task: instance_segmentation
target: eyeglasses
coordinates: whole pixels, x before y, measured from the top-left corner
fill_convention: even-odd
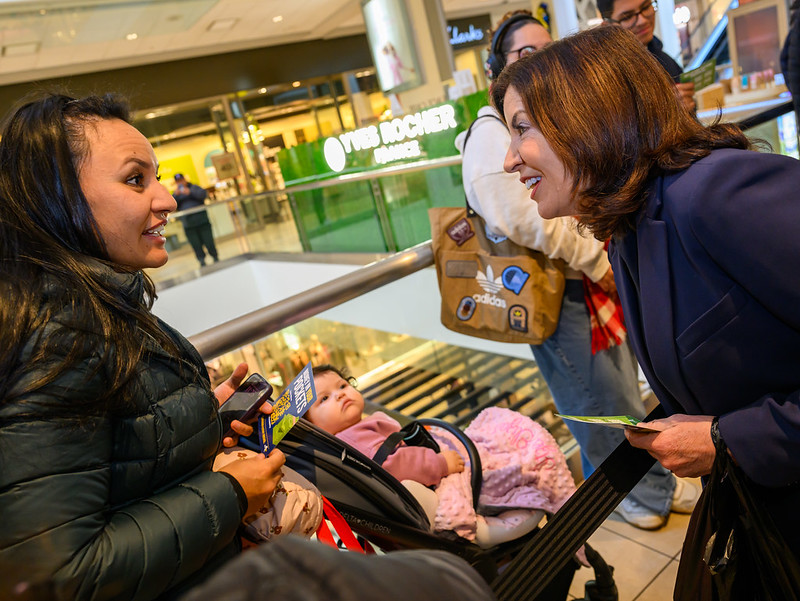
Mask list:
[[[526,56],[533,54],[537,49],[536,47],[528,45],[529,46],[524,46],[520,48],[511,50],[506,53],[506,57],[509,57],[509,55],[516,54],[517,56],[517,60]]]
[[[630,29],[634,27],[638,19],[639,15],[648,18],[654,15],[658,7],[656,0],[652,0],[640,6],[639,10],[626,12],[621,15],[617,19],[609,18],[605,19],[609,22],[617,24],[626,29]]]

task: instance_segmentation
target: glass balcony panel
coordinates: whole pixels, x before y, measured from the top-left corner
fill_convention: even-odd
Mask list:
[[[461,167],[459,166],[442,167],[400,175],[383,177],[379,180],[389,219],[398,250],[408,248],[431,238],[430,224],[427,212],[429,208],[444,206],[462,206],[465,201],[461,175]]]
[[[370,181],[361,181],[292,193],[299,221],[299,225],[304,231],[312,252],[385,252],[389,250],[382,232]]]

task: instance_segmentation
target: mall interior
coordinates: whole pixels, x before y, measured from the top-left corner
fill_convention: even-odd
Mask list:
[[[61,88],[75,95],[114,90],[127,96],[135,109],[134,124],[154,146],[164,184],[172,191],[176,173],[207,190],[206,206],[172,214],[165,232],[170,258],[164,267],[148,271],[159,291],[153,312],[187,336],[200,352],[214,381],[223,381],[242,360],[282,391],[309,361],[346,367],[357,379],[371,411],[377,408],[411,417],[437,417],[463,428],[485,406],[509,407],[534,418],[556,438],[579,484],[582,477],[577,445],[559,416],[527,345],[495,342],[454,333],[440,324],[440,298],[430,245],[429,208],[464,205],[460,159],[453,142],[488,101],[484,67],[491,28],[508,11],[527,8],[548,24],[554,39],[601,23],[594,0],[395,0],[382,3],[409,53],[399,69],[386,65],[379,36],[366,25],[372,0],[175,0],[23,1],[0,4],[0,107],[5,114],[27,92]],[[748,136],[768,140],[773,152],[799,157],[796,120],[777,57],[787,32],[789,3],[784,0],[657,0],[656,31],[666,50],[688,72],[704,66],[708,87],[696,86],[698,119],[742,122]],[[652,532],[636,529],[612,514],[589,539],[613,567],[620,600],[663,601],[670,599],[689,516],[672,514],[666,527]],[[182,217],[203,211],[210,217],[218,260],[200,262],[187,238]],[[569,599],[581,598],[593,571],[581,567],[571,585]],[[655,402],[642,380],[642,400],[651,408]]]

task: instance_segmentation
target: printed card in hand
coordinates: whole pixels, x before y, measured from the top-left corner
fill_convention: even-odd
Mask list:
[[[305,412],[316,400],[316,390],[315,390],[311,363],[308,363],[292,381],[274,403],[271,414],[260,416],[258,431],[262,452],[267,456]]]
[[[556,414],[556,416],[569,420],[583,423],[601,425],[616,428],[627,429],[634,432],[647,433],[659,432],[663,429],[654,424],[645,423],[631,416],[573,416]]]
[[[694,83],[696,92],[714,83],[716,76],[716,59],[712,58],[704,63],[699,67],[693,70],[681,74],[680,79],[681,83]]]

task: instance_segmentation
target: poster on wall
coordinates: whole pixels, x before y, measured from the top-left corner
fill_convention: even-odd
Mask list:
[[[422,81],[419,70],[417,52],[409,22],[405,0],[361,0],[361,5],[372,55],[381,89],[386,93],[395,93],[421,85]]]
[[[211,158],[212,163],[216,171],[217,177],[220,181],[238,176],[239,174],[239,169],[234,154],[226,152],[214,155]]]

